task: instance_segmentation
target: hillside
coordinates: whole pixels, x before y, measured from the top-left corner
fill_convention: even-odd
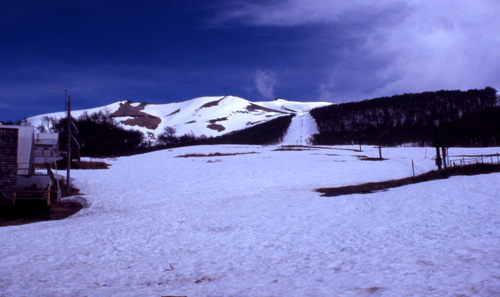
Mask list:
[[[124,128],[138,130],[145,134],[151,133],[157,136],[167,127],[175,128],[175,136],[181,136],[187,134],[197,137],[205,136],[210,137],[215,137],[242,130],[282,117],[304,112],[316,107],[324,106],[332,104],[325,102],[293,102],[282,99],[266,102],[253,102],[234,96],[219,96],[217,97],[201,97],[181,102],[162,104],[152,104],[126,101],[122,101],[101,107],[84,110],[72,111],[72,117],[77,118],[86,113],[106,112]],[[64,111],[36,116],[27,119],[33,126],[37,127],[41,124],[44,117],[61,118],[65,116]]]
[[[311,114],[318,124],[319,132],[314,138],[315,144],[380,144],[389,146],[402,145],[433,145],[436,140],[447,146],[493,146],[500,145],[500,129],[498,117],[500,109],[496,90],[488,87],[480,90],[427,92],[415,94],[406,94],[328,106],[312,109]]]

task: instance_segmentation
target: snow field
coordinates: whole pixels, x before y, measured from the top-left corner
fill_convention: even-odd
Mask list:
[[[313,148],[303,151],[274,151],[277,146],[217,146],[187,147],[104,161],[113,164],[109,170],[74,170],[71,175],[91,205],[66,220],[0,228],[0,296],[151,296],[174,295],[201,296],[461,296],[494,296],[500,294],[500,194],[499,174],[459,177],[406,186],[368,195],[350,195],[327,198],[311,190],[320,187],[339,186],[411,176],[411,159],[415,164],[417,174],[434,169],[431,149],[419,148],[383,148],[384,161],[361,161],[358,156],[379,157],[377,148],[363,146],[363,152],[355,152],[356,146]],[[450,149],[450,154],[496,153],[498,148],[483,149]],[[229,156],[176,158],[186,154],[208,154],[215,153],[257,153]]]

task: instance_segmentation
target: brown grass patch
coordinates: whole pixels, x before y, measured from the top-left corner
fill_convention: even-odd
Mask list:
[[[209,107],[217,106],[220,102],[221,101],[225,98],[227,97],[225,95],[224,97],[218,100],[209,102],[204,104],[205,105],[203,105],[198,109],[207,108],[211,108]]]
[[[259,154],[256,152],[251,152],[233,153],[220,153],[216,152],[218,153],[204,154],[189,154],[176,156],[176,158],[180,158],[199,157],[211,157],[230,156],[240,155],[251,154]]]
[[[165,116],[168,116],[166,117],[171,116],[180,112],[181,110],[182,109],[177,109],[177,110]]]
[[[87,161],[71,161],[71,169],[91,170],[96,169],[109,169],[110,164],[100,161],[91,161],[93,162]],[[59,161],[61,162],[57,162],[57,168],[60,170],[66,169],[67,167],[66,161]],[[52,169],[54,169],[52,165]]]
[[[296,148],[286,147],[282,147],[280,148],[272,150],[275,151],[310,151],[314,149],[310,148]]]
[[[226,117],[222,117],[224,118],[220,118],[209,120],[209,123],[214,124],[215,124],[220,121],[226,121],[229,119]]]
[[[366,161],[384,161],[389,159],[383,158],[378,158],[368,157],[364,156],[366,157],[359,157],[359,160]]]
[[[225,129],[225,127],[219,124],[215,124],[214,123],[207,125],[207,128],[218,131],[219,132],[224,131]]]
[[[109,165],[110,167],[111,165],[101,161],[91,161],[93,162],[85,161],[78,161],[72,163],[72,169],[83,169],[87,170],[96,169],[109,169]]]
[[[500,165],[496,164],[474,164],[476,165],[471,165],[459,167],[453,167],[437,171],[431,171],[417,176],[394,180],[379,182],[366,183],[364,184],[330,188],[321,188],[314,190],[323,194],[320,196],[331,197],[352,194],[367,194],[385,190],[391,188],[400,187],[406,185],[430,181],[440,179],[446,179],[451,176],[466,175],[474,175],[491,173],[496,172],[500,172]]]
[[[136,126],[145,127],[149,129],[156,129],[161,122],[161,119],[155,116],[146,113],[142,111],[148,103],[140,103],[136,106],[132,106],[132,102],[128,101],[124,103],[120,103],[118,110],[117,110],[110,115],[112,118],[119,117],[133,117],[133,119],[128,119],[120,122],[131,126]]]
[[[272,151],[308,151],[318,149],[329,149],[331,148],[314,146],[296,145],[283,145],[279,148]]]

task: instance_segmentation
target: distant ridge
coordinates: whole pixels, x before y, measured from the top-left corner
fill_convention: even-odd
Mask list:
[[[236,96],[230,95],[226,96],[220,96],[200,97],[180,102],[161,104],[151,104],[143,102],[121,101],[100,107],[82,110],[72,111],[72,116],[77,118],[85,113],[91,114],[98,112],[106,112],[125,129],[138,130],[145,134],[159,135],[167,127],[175,128],[177,136],[188,134],[198,137],[202,136],[215,137],[249,128],[283,116],[298,114],[303,114],[314,108],[331,105],[327,102],[293,102],[280,98],[272,101],[252,102]],[[44,117],[51,117],[58,119],[65,117],[65,112],[54,112],[56,113],[42,114],[27,119],[35,128],[41,124]]]

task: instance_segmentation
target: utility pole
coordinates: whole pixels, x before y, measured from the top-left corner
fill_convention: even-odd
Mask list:
[[[67,130],[68,134],[67,143],[67,192],[69,195],[70,189],[70,174],[71,154],[71,97],[70,95],[67,104]]]
[[[433,131],[434,144],[436,149],[436,161],[435,161],[439,171],[440,170],[442,169],[442,161],[440,151],[442,140],[441,132],[439,126],[439,120],[435,120],[434,122]]]

